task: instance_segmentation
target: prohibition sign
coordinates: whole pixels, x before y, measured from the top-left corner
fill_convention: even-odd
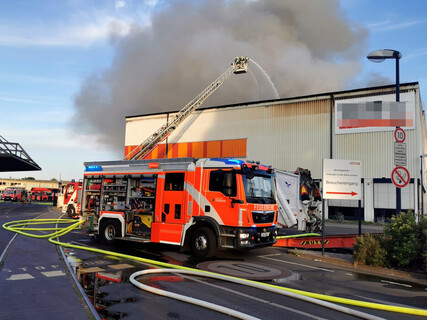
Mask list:
[[[404,167],[397,167],[393,169],[391,177],[393,183],[396,187],[403,188],[407,186],[410,180],[410,178],[409,171]]]
[[[404,130],[401,128],[396,128],[394,134],[395,140],[400,143],[402,143],[404,142],[406,138],[406,134]]]

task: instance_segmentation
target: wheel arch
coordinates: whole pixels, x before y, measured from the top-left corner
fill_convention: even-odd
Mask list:
[[[220,243],[219,244],[220,227],[218,223],[213,218],[209,217],[200,216],[198,217],[193,217],[193,223],[190,228],[186,231],[184,241],[182,248],[182,251],[189,251],[190,249],[190,243],[193,235],[195,231],[199,229],[199,228],[206,227],[212,230],[214,233],[216,237],[216,243],[218,248]]]
[[[125,234],[125,222],[123,217],[119,214],[111,214],[105,213],[100,216],[98,223],[99,223],[98,230],[101,230],[101,226],[109,221],[116,221],[119,223],[120,229],[120,235],[119,233],[118,237],[123,237]]]

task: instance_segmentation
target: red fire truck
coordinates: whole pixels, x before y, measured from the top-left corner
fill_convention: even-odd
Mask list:
[[[29,195],[29,197],[28,195],[30,201],[47,202],[53,202],[57,196],[60,189],[56,188],[47,188],[35,187],[30,190]]]
[[[14,201],[22,201],[26,199],[27,197],[27,190],[24,188],[26,187],[8,187],[3,190],[2,196],[2,200],[7,201],[7,200]]]
[[[80,201],[82,189],[82,182],[72,181],[63,186],[63,200],[62,213],[67,213],[69,217],[73,218],[78,216],[81,210],[81,201]]]
[[[172,159],[95,162],[85,163],[81,218],[84,222],[85,229],[92,235],[99,235],[101,239],[108,243],[123,239],[145,242],[166,243],[180,246],[184,250],[191,249],[195,257],[206,258],[213,256],[218,248],[228,248],[245,249],[273,245],[276,241],[276,231],[277,210],[274,172],[272,168],[252,162],[246,162],[234,159],[207,159],[179,158]]]

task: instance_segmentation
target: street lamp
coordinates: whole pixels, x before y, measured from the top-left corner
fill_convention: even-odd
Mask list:
[[[382,62],[387,59],[396,59],[396,102],[400,102],[399,73],[399,60],[403,55],[398,51],[390,49],[381,49],[370,52],[367,57],[370,61],[378,63]],[[401,208],[401,191],[399,187],[396,187],[396,215],[400,214]]]
[[[383,49],[379,50],[375,50],[368,54],[367,58],[371,61],[377,63],[383,62],[384,60],[389,59],[395,59],[396,61],[396,101],[398,102],[400,101],[399,84],[399,60],[402,56],[402,55],[399,51],[388,49]]]

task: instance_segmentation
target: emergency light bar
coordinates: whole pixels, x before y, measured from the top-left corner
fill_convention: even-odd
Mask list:
[[[102,166],[94,165],[92,166],[88,166],[85,168],[85,172],[92,172],[99,171],[103,171],[103,170]]]

